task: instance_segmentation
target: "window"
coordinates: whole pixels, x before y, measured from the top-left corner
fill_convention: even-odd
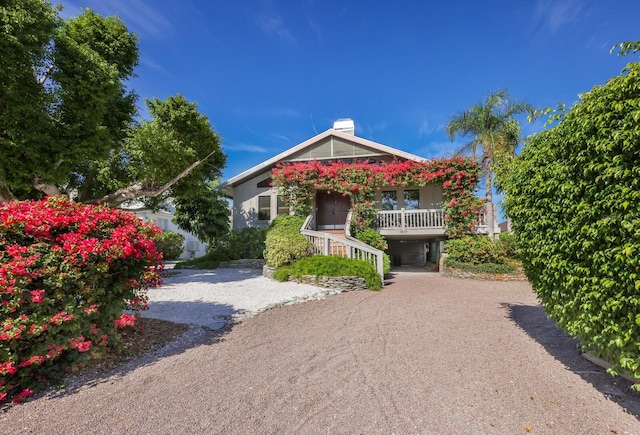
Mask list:
[[[272,181],[270,177],[266,179],[257,183],[257,187],[260,188],[267,188],[271,187],[271,183]]]
[[[271,196],[258,196],[258,220],[270,221],[271,217]]]
[[[285,203],[282,197],[278,195],[277,200],[277,214],[278,216],[283,215],[289,215],[290,211],[289,205]]]
[[[382,191],[381,206],[383,210],[398,210],[397,195],[397,191]]]
[[[419,190],[404,190],[404,208],[407,210],[415,210],[419,209]]]
[[[162,218],[159,218],[155,219],[157,225],[162,229],[166,231],[168,228],[168,219]]]

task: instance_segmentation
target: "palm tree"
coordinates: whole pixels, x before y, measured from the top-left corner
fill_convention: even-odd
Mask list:
[[[486,214],[489,237],[493,240],[495,236],[494,228],[493,184],[492,164],[503,156],[511,156],[515,154],[516,147],[520,140],[520,123],[513,117],[519,114],[528,113],[533,117],[536,111],[531,105],[523,102],[511,101],[507,90],[500,90],[496,92],[490,92],[484,101],[474,106],[453,116],[449,121],[446,127],[450,140],[453,140],[456,135],[469,136],[473,139],[456,152],[457,155],[469,153],[476,157],[480,148],[482,162],[485,172]]]

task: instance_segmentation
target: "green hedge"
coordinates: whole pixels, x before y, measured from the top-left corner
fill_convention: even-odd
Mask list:
[[[507,258],[506,251],[502,245],[491,241],[488,236],[482,235],[465,236],[445,241],[445,251],[450,259],[458,262],[478,265],[487,263],[498,264],[504,264]]]
[[[630,63],[623,74],[581,95],[581,102],[575,104],[559,121],[556,126],[532,137],[515,161],[499,170],[501,185],[506,193],[505,207],[512,219],[518,245],[522,250],[523,269],[549,315],[570,334],[579,339],[584,349],[612,363],[615,370],[625,369],[640,378],[640,221],[640,63]]]
[[[287,281],[290,276],[298,278],[306,275],[335,277],[338,276],[356,276],[364,278],[368,289],[373,290],[379,290],[381,287],[381,280],[373,265],[365,260],[352,259],[344,257],[316,255],[276,269],[274,276],[275,279],[281,281]]]
[[[476,264],[461,262],[447,257],[444,261],[445,266],[461,270],[467,272],[481,274],[510,274],[515,272],[516,268],[512,265],[507,263],[501,264],[490,263]]]

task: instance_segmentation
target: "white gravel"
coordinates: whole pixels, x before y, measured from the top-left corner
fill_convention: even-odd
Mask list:
[[[162,286],[149,290],[149,311],[143,312],[143,316],[176,322],[202,326],[215,330],[223,328],[228,322],[248,317],[275,306],[294,303],[312,299],[321,299],[329,294],[336,293],[335,290],[291,282],[280,282],[264,277],[261,270],[253,269],[220,268],[213,270],[171,270],[172,276],[165,278]]]

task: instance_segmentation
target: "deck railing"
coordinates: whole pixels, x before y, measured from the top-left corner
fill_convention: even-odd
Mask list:
[[[395,230],[418,229],[444,229],[445,225],[444,214],[441,209],[426,209],[408,210],[403,209],[399,210],[382,210],[377,213],[376,218],[376,225],[379,230]]]
[[[310,214],[306,219],[301,229],[301,233],[313,246],[313,251],[314,255],[333,255],[351,258],[366,260],[372,263],[381,278],[382,283],[384,285],[383,252],[351,237],[346,233],[345,237],[341,237],[333,234],[311,230],[311,223],[314,217]],[[351,211],[347,218],[346,226],[348,229],[350,225]]]
[[[402,209],[398,210],[381,210],[376,213],[376,226],[379,231],[400,231],[398,232],[433,230],[445,230],[445,224],[444,213],[442,209],[423,209],[411,210]],[[486,214],[481,212],[478,217],[477,233],[487,233]]]

